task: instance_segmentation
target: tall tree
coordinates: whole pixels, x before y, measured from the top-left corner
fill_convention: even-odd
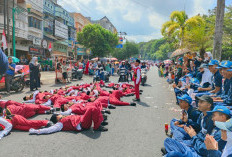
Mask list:
[[[162,35],[174,38],[178,38],[180,43],[180,46],[178,47],[184,47],[183,43],[184,39],[184,35],[186,31],[189,27],[192,27],[197,25],[201,23],[202,23],[202,18],[199,16],[195,16],[191,18],[188,18],[187,14],[183,11],[173,11],[170,16],[170,20],[163,24],[161,31]]]
[[[114,34],[100,26],[101,25],[94,24],[90,24],[86,26],[85,26],[83,30],[77,34],[77,40],[79,43],[87,48],[91,49],[92,53],[93,51],[93,56],[102,57],[109,55],[115,48],[118,43],[118,38],[117,34]]]
[[[213,53],[213,57],[216,59],[221,60],[222,44],[223,28],[224,17],[225,9],[225,0],[217,0],[217,5],[216,16],[216,20],[215,31],[214,40]]]

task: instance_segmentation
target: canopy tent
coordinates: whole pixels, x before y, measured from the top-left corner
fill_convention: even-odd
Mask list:
[[[117,61],[119,59],[115,58],[110,58],[111,61]]]
[[[181,49],[178,49],[173,52],[170,56],[170,58],[176,57],[177,56],[182,55],[188,52],[191,52],[189,49],[185,48]]]

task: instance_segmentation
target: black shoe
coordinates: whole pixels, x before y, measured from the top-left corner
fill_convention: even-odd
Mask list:
[[[140,95],[142,95],[142,92],[140,92]]]
[[[50,127],[54,125],[51,121],[49,121],[46,126],[46,128]]]
[[[60,111],[60,108],[55,108],[54,107],[55,111]]]
[[[167,154],[167,152],[165,148],[163,147],[162,146],[161,151],[163,154],[163,156]]]
[[[106,119],[107,121],[107,115],[103,115],[104,122]]]
[[[130,105],[132,106],[136,106],[136,103],[131,103]]]
[[[103,132],[108,131],[108,128],[106,128],[100,125],[98,129],[94,130],[95,131],[102,131]]]
[[[116,109],[116,106],[112,105],[109,105],[108,108],[111,109]]]
[[[143,90],[138,90],[141,92],[143,92]]]
[[[105,112],[105,110],[102,110],[101,113],[104,114]]]
[[[105,113],[110,114],[111,114],[111,111],[107,109],[106,108]]]
[[[133,101],[136,101],[140,102],[140,99],[133,99]]]
[[[104,121],[100,124],[103,126],[109,125],[108,124],[108,122]]]

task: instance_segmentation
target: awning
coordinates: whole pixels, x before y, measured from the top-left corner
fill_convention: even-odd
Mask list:
[[[191,52],[189,49],[185,48],[181,49],[178,49],[173,52],[170,57],[171,58],[181,55],[182,55],[188,52]]]

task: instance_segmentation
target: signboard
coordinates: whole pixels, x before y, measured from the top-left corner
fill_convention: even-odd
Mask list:
[[[120,44],[115,47],[117,48],[123,48],[123,46],[124,45]]]
[[[85,51],[85,48],[77,48],[77,55],[84,55]]]
[[[46,40],[42,40],[41,45],[44,49],[47,49],[48,48],[48,44]]]
[[[56,20],[55,21],[55,36],[58,37],[65,39],[68,39],[68,26],[67,26],[64,24]]]
[[[39,45],[40,47],[41,43],[41,39],[34,37],[33,40],[33,44],[35,45]]]
[[[35,55],[44,56],[44,52],[43,49],[37,47],[31,46],[29,46],[29,54],[31,55]]]

